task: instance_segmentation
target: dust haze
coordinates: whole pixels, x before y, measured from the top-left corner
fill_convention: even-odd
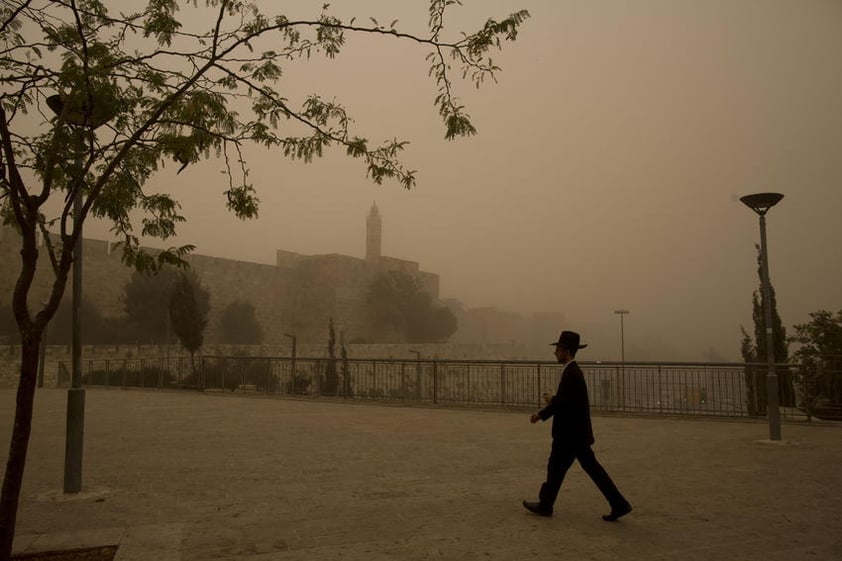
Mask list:
[[[448,143],[433,101],[437,85],[427,76],[426,49],[406,42],[349,36],[346,48],[334,61],[313,60],[286,68],[282,83],[292,101],[314,92],[348,106],[358,134],[379,141],[395,137],[411,141],[403,160],[418,173],[418,187],[408,192],[395,183],[376,186],[366,179],[363,165],[338,151],[305,165],[255,147],[246,155],[261,204],[260,219],[244,223],[225,211],[223,163],[212,159],[176,175],[174,166],[155,176],[149,189],[174,193],[188,220],[175,243],[195,243],[196,253],[272,264],[275,248],[306,254],[338,253],[363,257],[365,216],[374,201],[383,215],[383,254],[420,262],[421,269],[440,274],[441,297],[461,300],[467,308],[488,306],[530,317],[534,312],[560,314],[564,323],[545,335],[552,341],[561,327],[579,331],[590,344],[585,360],[618,360],[621,350],[618,308],[629,309],[624,328],[626,360],[739,360],[740,325],[752,331],[751,295],[759,287],[755,246],[759,241],[758,217],[738,201],[740,195],[771,190],[786,196],[767,216],[770,271],[781,317],[788,330],[818,309],[842,310],[839,212],[842,207],[842,3],[830,0],[653,1],[465,0],[445,29],[454,33],[525,7],[532,15],[515,42],[493,57],[502,68],[497,82],[475,90],[469,82],[457,82],[457,90],[480,135]],[[427,21],[426,2],[336,1],[330,9],[339,17],[373,17],[422,34]],[[108,226],[91,221],[85,236],[109,239]],[[284,10],[314,13],[313,2],[284,2]]]

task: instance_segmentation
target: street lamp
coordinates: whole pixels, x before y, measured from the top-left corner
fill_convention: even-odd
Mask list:
[[[64,485],[64,493],[77,493],[81,490],[82,478],[82,459],[84,436],[84,423],[85,391],[82,387],[81,344],[82,265],[83,259],[82,212],[83,207],[82,190],[84,176],[73,178],[73,221],[78,233],[73,252],[72,333],[72,357],[71,386],[68,390],[66,421],[66,435]],[[97,93],[80,94],[72,93],[69,97],[62,94],[49,96],[46,100],[47,105],[58,117],[76,130],[85,129],[91,132],[113,118],[117,112],[113,98],[105,94]]]
[[[296,356],[297,337],[293,334],[285,333],[283,335],[291,339],[291,343],[292,347],[291,354],[292,359],[295,360]]]
[[[766,236],[766,229],[765,216],[769,209],[778,203],[784,197],[781,193],[759,193],[742,196],[739,200],[759,215],[761,243],[761,264],[762,286],[764,302],[764,311],[766,339],[766,349],[768,369],[767,380],[767,411],[769,427],[770,440],[781,440],[781,430],[779,406],[778,383],[774,362],[774,349],[772,321],[771,296]]]
[[[621,335],[621,363],[625,363],[624,354],[624,324],[623,319],[624,315],[631,313],[626,309],[619,309],[614,311],[615,314],[619,315],[620,319]]]

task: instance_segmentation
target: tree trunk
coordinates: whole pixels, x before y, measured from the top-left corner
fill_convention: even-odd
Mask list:
[[[8,561],[11,557],[18,508],[28,447],[31,433],[34,397],[38,364],[41,333],[37,333],[23,338],[21,370],[16,402],[15,417],[6,469],[0,499],[0,561]]]

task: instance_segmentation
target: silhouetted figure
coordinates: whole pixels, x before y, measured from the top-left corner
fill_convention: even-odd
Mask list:
[[[632,507],[619,491],[605,470],[597,460],[591,447],[594,441],[590,416],[588,392],[583,373],[574,360],[577,350],[588,346],[580,344],[580,334],[570,331],[562,331],[557,342],[551,343],[555,348],[555,355],[559,363],[564,364],[556,395],[544,394],[545,408],[531,415],[530,422],[534,424],[539,420],[545,421],[553,416],[552,437],[552,448],[547,467],[547,478],[541,487],[538,502],[523,501],[523,507],[540,516],[552,516],[554,504],[565,476],[574,461],[578,460],[583,469],[591,478],[609,503],[612,512],[602,517],[606,521],[615,521],[632,511]]]

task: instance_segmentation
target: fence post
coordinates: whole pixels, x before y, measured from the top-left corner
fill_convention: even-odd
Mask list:
[[[539,362],[537,365],[537,393],[536,393],[539,406],[540,406],[541,402],[541,365]]]
[[[438,403],[438,384],[437,367],[437,363],[435,359],[433,362],[433,403],[436,404]]]
[[[659,398],[658,396],[659,410],[660,415],[663,411],[663,403],[662,380],[662,369],[660,364],[658,364],[658,390]]]
[[[500,369],[500,402],[503,406],[506,402],[507,395],[506,394],[506,377],[505,364],[501,362]]]
[[[400,384],[402,396],[402,400],[406,401],[407,397],[407,385],[405,371],[405,363],[401,360],[400,367],[401,384]]]

